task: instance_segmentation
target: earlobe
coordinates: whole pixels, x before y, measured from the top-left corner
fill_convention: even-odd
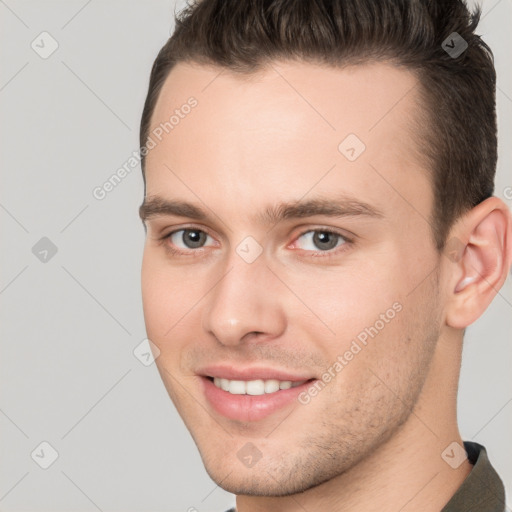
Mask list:
[[[455,228],[451,239],[458,242],[448,247],[449,271],[453,281],[446,311],[446,323],[452,327],[462,329],[474,322],[482,315],[505,281],[509,272],[512,261],[512,217],[505,203],[498,198],[492,196],[467,212]]]

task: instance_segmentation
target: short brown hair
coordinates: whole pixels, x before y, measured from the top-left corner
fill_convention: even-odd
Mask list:
[[[391,61],[414,72],[418,78],[424,114],[428,122],[423,134],[418,134],[418,143],[432,175],[434,203],[430,221],[435,245],[440,252],[444,247],[449,230],[459,216],[493,194],[497,158],[496,91],[496,76],[492,51],[474,32],[482,14],[479,6],[471,13],[463,0],[201,0],[175,15],[176,29],[160,51],[153,65],[140,128],[140,145],[146,144],[153,111],[164,81],[177,62],[191,62],[222,67],[236,72],[252,73],[273,60],[301,60],[333,66],[340,66],[376,60]],[[442,43],[455,32],[468,46],[458,57],[449,53]],[[145,181],[145,159],[142,157],[142,170]]]

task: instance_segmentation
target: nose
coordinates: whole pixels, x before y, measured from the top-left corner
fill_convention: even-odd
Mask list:
[[[202,327],[209,334],[214,336],[219,343],[228,346],[235,346],[246,342],[250,339],[269,339],[278,337],[286,330],[286,320],[282,302],[279,297],[283,292],[276,277],[269,269],[263,256],[251,263],[247,263],[235,253],[221,273],[216,277],[217,283],[205,298],[202,315]]]

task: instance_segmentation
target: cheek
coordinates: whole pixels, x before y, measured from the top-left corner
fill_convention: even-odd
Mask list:
[[[315,322],[322,331],[328,333],[327,326],[330,332],[330,338],[334,340],[347,340],[374,324],[379,318],[381,314],[385,314],[401,297],[398,279],[394,279],[392,275],[385,275],[366,264],[363,268],[346,268],[340,267],[327,272],[318,270],[309,272],[297,272],[284,277],[302,301],[315,314],[304,317],[305,310],[304,305],[296,300],[294,309],[303,316],[297,315],[298,323],[304,325],[304,318],[311,318],[310,323]]]
[[[148,338],[156,344],[162,352],[171,340],[174,346],[179,339],[174,336],[180,317],[184,316],[183,305],[188,302],[182,295],[187,292],[183,288],[181,280],[173,278],[173,274],[166,270],[159,261],[145,254],[142,269],[141,287],[144,319]]]
[[[329,275],[309,275],[302,286],[307,292],[304,301],[324,323],[313,317],[305,324],[306,320],[297,315],[297,323],[310,332],[315,342],[314,350],[321,350],[328,369],[337,377],[333,380],[348,386],[362,386],[361,379],[376,379],[362,371],[365,367],[390,363],[399,366],[407,360],[413,364],[422,350],[410,341],[413,336],[421,337],[425,330],[424,320],[426,315],[425,306],[416,302],[421,299],[421,294],[408,294],[407,275],[398,271],[398,265],[373,259],[356,269],[337,269]],[[381,272],[381,268],[391,269],[388,273]],[[316,327],[318,335],[313,335]],[[323,324],[329,327],[328,331]]]
[[[186,320],[188,315],[193,312],[192,308],[198,301],[203,292],[197,279],[192,275],[188,275],[187,270],[182,267],[173,267],[160,255],[148,248],[144,254],[141,276],[141,287],[144,317],[149,338],[153,337],[155,342],[164,342],[173,338],[174,331]]]
[[[143,308],[144,318],[148,335],[151,340],[158,333],[163,333],[164,325],[168,321],[167,314],[172,311],[172,306],[165,276],[160,273],[157,266],[145,255],[143,260],[141,285]]]

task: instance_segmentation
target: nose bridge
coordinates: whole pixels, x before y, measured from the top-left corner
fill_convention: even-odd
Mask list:
[[[284,327],[284,316],[276,293],[269,293],[274,287],[270,280],[275,278],[266,265],[266,261],[262,253],[254,259],[246,257],[252,252],[251,245],[247,246],[242,242],[232,253],[216,283],[210,293],[206,296],[207,303],[203,309],[202,321],[204,330],[214,335],[217,340],[223,344],[235,345],[241,343],[245,335],[252,332],[262,333],[270,337],[277,336]]]

